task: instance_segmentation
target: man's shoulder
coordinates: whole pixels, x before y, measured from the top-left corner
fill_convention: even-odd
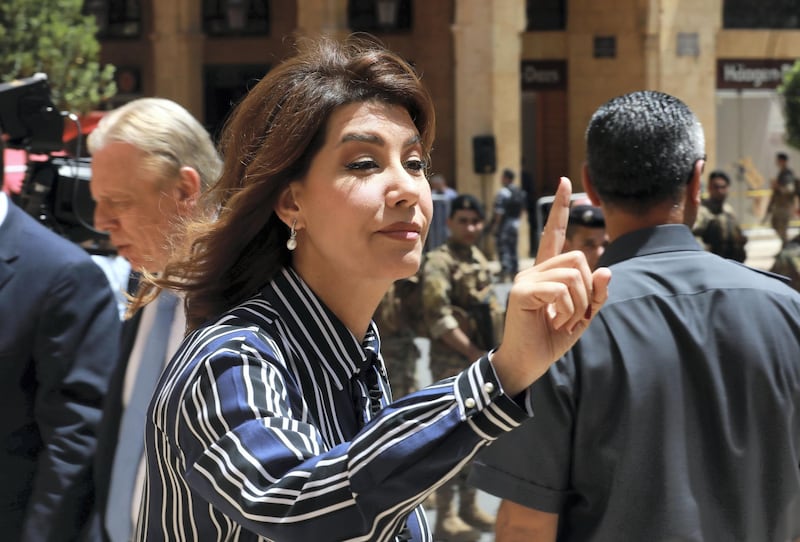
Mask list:
[[[800,239],[796,238],[789,241],[783,248],[779,253],[779,255],[784,254],[793,256],[800,255]]]
[[[489,260],[483,252],[478,246],[474,245],[471,248],[471,257],[474,262],[476,262],[483,267],[489,267]]]
[[[496,193],[496,202],[502,202],[511,197],[511,193],[510,189],[506,186],[501,186]]]
[[[426,269],[435,267],[444,264],[449,264],[454,260],[454,256],[450,247],[445,243],[428,252],[425,256],[422,266],[423,271]]]
[[[791,268],[795,270],[795,272],[800,272],[800,242],[788,242],[777,255],[772,270],[773,271],[780,274],[786,274],[783,270]]]
[[[778,186],[783,188],[790,189],[794,188],[795,183],[797,182],[797,178],[792,170],[787,168],[779,172],[777,178],[777,182]]]
[[[736,216],[735,209],[730,203],[726,202],[723,205],[722,210],[725,215],[730,219],[734,219],[735,221]]]
[[[78,245],[52,231],[19,208],[9,206],[8,220],[14,219],[15,228],[20,234],[14,239],[21,254],[25,256],[26,261],[33,261],[48,268],[55,268],[76,263],[94,263],[88,253]]]
[[[774,273],[721,257],[706,251],[667,253],[658,266],[647,258],[634,257],[610,265],[616,286],[609,289],[609,299],[604,306],[610,306],[622,301],[650,297],[684,295],[693,295],[706,292],[741,289],[746,290],[756,290],[765,294],[790,295],[795,294],[782,278]]]

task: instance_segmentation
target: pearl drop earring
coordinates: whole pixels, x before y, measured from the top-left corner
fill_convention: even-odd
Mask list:
[[[296,231],[295,227],[296,225],[296,218],[292,223],[290,230],[290,237],[286,242],[286,246],[289,251],[293,251],[297,248]]]

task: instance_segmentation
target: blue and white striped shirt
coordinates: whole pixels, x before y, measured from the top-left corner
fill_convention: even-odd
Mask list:
[[[189,335],[164,371],[150,405],[145,436],[148,473],[136,538],[150,542],[162,540],[240,541],[259,540],[294,541],[394,541],[401,531],[415,541],[432,541],[421,503],[434,488],[458,473],[480,448],[518,425],[530,415],[503,393],[486,355],[459,375],[392,402],[380,355],[378,334],[373,323],[361,344],[291,269],[285,269],[259,294]],[[384,408],[373,417],[359,398],[368,392],[358,372],[378,370]]]

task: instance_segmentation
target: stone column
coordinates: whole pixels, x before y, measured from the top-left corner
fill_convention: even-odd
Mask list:
[[[305,35],[326,34],[338,39],[344,38],[348,34],[347,19],[347,0],[297,0],[297,21],[298,31]]]
[[[690,0],[649,0],[645,45],[646,87],[674,95],[689,105],[703,124],[709,165],[715,163],[716,135],[716,40],[722,25],[722,0],[710,0],[700,3]]]
[[[490,206],[495,193],[500,186],[500,171],[507,166],[519,173],[521,160],[521,98],[520,81],[521,35],[526,28],[525,0],[506,0],[499,2],[488,2],[484,0],[458,0],[455,4],[455,22],[452,28],[455,54],[456,176],[459,191],[474,194]],[[474,172],[472,141],[476,135],[494,135],[496,144],[497,173],[482,175]],[[527,224],[520,234],[520,246],[527,247]],[[526,248],[521,254],[527,254]]]
[[[167,1],[152,2],[153,32],[150,37],[152,44],[155,95],[173,100],[181,104],[199,119],[203,118],[202,91],[198,92],[203,86],[202,72],[203,58],[202,3],[195,0],[172,0]]]

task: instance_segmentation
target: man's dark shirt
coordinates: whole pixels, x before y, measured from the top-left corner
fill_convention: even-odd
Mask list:
[[[471,479],[481,489],[532,508],[560,514],[558,541],[784,541],[800,534],[800,296],[777,278],[703,251],[685,226],[666,225],[625,235],[611,244],[599,263],[612,269],[610,298],[576,346],[531,388],[534,417],[511,435],[499,439],[477,457]]]

